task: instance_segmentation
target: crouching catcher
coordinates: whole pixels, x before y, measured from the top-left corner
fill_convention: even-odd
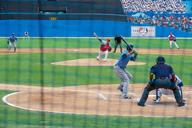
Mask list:
[[[164,93],[164,95],[172,94],[168,91],[170,90],[164,89],[156,89],[156,100],[155,98],[154,103],[160,103],[161,99],[161,97]],[[176,75],[175,74],[176,78],[176,85],[179,89],[179,91],[181,95],[182,100],[185,102],[185,100],[183,98],[183,90],[182,89],[183,85],[183,81]]]

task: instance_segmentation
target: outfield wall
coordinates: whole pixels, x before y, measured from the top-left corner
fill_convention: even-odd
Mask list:
[[[99,20],[0,20],[0,36],[2,37],[6,37],[10,35],[11,33],[15,33],[18,36],[23,36],[25,31],[28,31],[31,37],[91,37],[94,35],[91,33],[95,32],[100,36],[108,37],[112,37],[117,34],[120,34],[126,37],[131,37],[131,26],[142,26],[138,24],[134,24],[127,22],[119,21]],[[185,32],[180,30],[172,29],[174,28],[162,27],[159,26],[155,27],[155,36],[158,37],[166,37],[168,36],[170,32],[172,32],[178,37],[192,37],[192,33]]]

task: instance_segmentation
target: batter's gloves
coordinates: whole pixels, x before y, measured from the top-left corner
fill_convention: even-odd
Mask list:
[[[128,44],[126,48],[128,51],[132,51],[134,47],[132,44]]]

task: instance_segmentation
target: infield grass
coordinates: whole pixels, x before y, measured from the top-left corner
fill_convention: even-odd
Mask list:
[[[24,38],[19,38],[18,40],[17,47],[20,48],[98,48],[100,44],[98,40],[94,38],[28,38],[30,39]],[[159,49],[164,48],[169,48],[169,43],[168,39],[140,39],[142,38],[135,39],[130,38],[125,40],[129,43],[135,44],[133,45],[137,48],[155,48]],[[177,39],[177,42],[180,47],[183,48],[191,49],[192,47],[192,43],[191,45],[192,39]],[[0,48],[6,48],[7,46],[7,39],[5,38],[0,38],[0,42],[1,42]],[[114,46],[114,41],[112,37],[111,40],[111,45]],[[125,46],[124,42],[123,44],[122,42],[123,46]],[[105,39],[104,37],[103,39]]]
[[[105,66],[107,67],[99,66],[88,67],[76,66],[64,66],[52,65],[51,62],[54,62],[74,59],[89,58],[94,58],[98,55],[90,52],[89,55],[82,53],[78,53],[78,57],[76,53],[46,53],[42,56],[37,53],[32,54],[20,54],[4,55],[0,55],[1,62],[0,65],[0,83],[20,84],[31,85],[36,85],[38,86],[43,84],[45,86],[67,86],[95,84],[112,84],[116,83],[116,84],[120,82],[115,73],[112,66]],[[178,74],[183,80],[186,85],[191,85],[191,73],[192,69],[191,65],[192,61],[192,56],[174,56],[166,55],[165,57],[168,63],[172,65],[176,74]],[[146,83],[148,79],[148,72],[150,68],[155,62],[156,55],[139,55],[137,61],[146,63],[146,65],[132,66],[127,67],[128,71],[133,74],[134,78],[131,83]],[[115,59],[118,58],[118,54],[110,56]]]

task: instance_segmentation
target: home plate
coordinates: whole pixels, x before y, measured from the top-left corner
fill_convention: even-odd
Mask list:
[[[105,95],[99,92],[98,92],[96,93],[98,98],[105,100],[107,100],[109,99],[105,96],[103,96]]]

